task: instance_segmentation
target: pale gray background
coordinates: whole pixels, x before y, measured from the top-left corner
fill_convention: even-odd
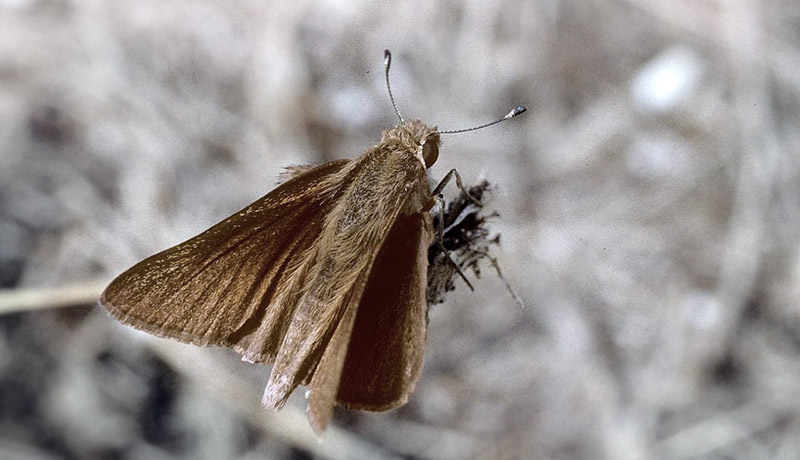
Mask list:
[[[485,122],[524,102],[531,110],[521,118],[475,133],[446,137],[432,178],[456,166],[469,183],[486,178],[500,188],[490,205],[502,215],[491,227],[503,236],[497,257],[528,306],[520,311],[488,267],[473,294],[463,285],[431,313],[424,374],[407,407],[387,413],[339,413],[333,424],[383,453],[417,458],[688,459],[800,459],[800,134],[800,4],[793,0],[496,1],[387,3],[295,0],[291,2],[0,0],[0,281],[5,288],[40,288],[106,281],[141,258],[195,234],[272,189],[283,166],[357,156],[396,121],[382,80],[382,49],[394,51],[393,88],[403,114],[449,130]],[[362,455],[341,444],[302,445],[259,426],[200,382],[215,372],[166,364],[154,341],[114,323],[97,306],[0,316],[0,446],[18,458],[353,458]],[[253,391],[230,390],[243,407],[257,408],[269,368],[238,365],[234,352],[201,350],[226,375],[243,377]],[[302,389],[289,404],[303,410]],[[290,419],[280,412],[270,428]]]

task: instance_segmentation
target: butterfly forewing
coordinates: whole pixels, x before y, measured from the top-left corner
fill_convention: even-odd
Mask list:
[[[318,434],[323,433],[333,416],[333,409],[336,404],[336,397],[342,375],[345,358],[347,354],[355,320],[359,307],[359,299],[365,287],[368,275],[365,271],[356,283],[353,294],[348,300],[343,315],[326,347],[309,383],[310,391],[308,406],[308,418],[313,430]]]
[[[327,213],[335,206],[335,199],[349,160],[341,160],[322,165],[290,180],[249,206],[190,240],[145,259],[115,279],[102,295],[100,302],[111,314],[122,322],[154,334],[200,345],[216,345],[234,347],[250,361],[269,362],[275,356],[292,313],[291,305],[272,302],[302,264],[308,249],[319,236]]]

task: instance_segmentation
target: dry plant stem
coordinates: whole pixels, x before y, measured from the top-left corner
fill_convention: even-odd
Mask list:
[[[441,211],[438,215],[438,224],[436,230],[437,235],[436,238],[436,244],[439,249],[472,291],[474,291],[474,287],[463,272],[459,264],[454,261],[450,255],[448,250],[444,247],[443,240],[444,218],[444,213],[446,209],[445,203],[442,197],[438,193],[434,195],[436,200],[439,204]],[[468,197],[472,198],[465,190],[464,192]],[[444,179],[441,183],[445,183]]]
[[[51,288],[33,288],[0,290],[0,315],[43,309],[94,304],[108,281],[98,281]]]
[[[766,102],[770,99],[769,78],[764,65],[759,64],[763,59],[762,47],[765,41],[759,21],[763,16],[762,6],[740,1],[733,2],[729,7],[727,30],[736,65],[732,73],[735,91],[733,101],[739,129],[734,132],[741,147],[739,167],[732,212],[727,235],[718,289],[718,294],[726,308],[724,329],[728,331],[735,331],[733,325],[752,294],[763,260],[763,247],[768,236],[765,227],[771,207],[770,203],[782,154],[776,140],[773,114]]]
[[[682,430],[654,445],[651,450],[654,458],[667,458],[675,460],[687,460],[709,456],[716,452],[724,455],[726,449],[733,449],[735,444],[754,436],[780,421],[791,414],[791,405],[777,401],[762,400],[749,403],[728,412],[717,415]]]
[[[487,251],[481,250],[475,250],[475,252],[482,255],[487,258],[496,271],[498,276],[514,299],[517,304],[520,308],[524,308],[525,305],[522,299],[504,276],[501,271],[499,264],[496,258],[492,257]]]

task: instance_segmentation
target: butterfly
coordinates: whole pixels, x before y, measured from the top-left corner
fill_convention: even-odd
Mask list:
[[[283,183],[262,198],[195,237],[141,261],[114,279],[101,295],[100,303],[118,321],[155,335],[197,345],[230,347],[251,363],[273,364],[262,402],[265,407],[280,409],[297,386],[308,386],[308,416],[312,429],[320,435],[331,421],[335,405],[362,410],[381,411],[405,405],[421,374],[426,337],[428,248],[436,237],[431,213],[441,190],[454,174],[463,191],[460,178],[453,169],[433,191],[425,171],[438,159],[440,135],[479,129],[523,113],[527,109],[521,105],[499,120],[466,130],[442,132],[417,120],[406,121],[397,109],[389,84],[390,52],[383,55],[387,87],[400,123],[382,134],[381,140],[355,160],[338,160],[315,166],[297,166],[288,169]]]

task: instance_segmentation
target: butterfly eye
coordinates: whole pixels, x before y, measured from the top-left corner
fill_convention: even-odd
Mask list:
[[[436,140],[430,139],[423,144],[423,158],[427,169],[429,168],[434,164],[438,157],[439,152],[438,149],[438,143]]]

